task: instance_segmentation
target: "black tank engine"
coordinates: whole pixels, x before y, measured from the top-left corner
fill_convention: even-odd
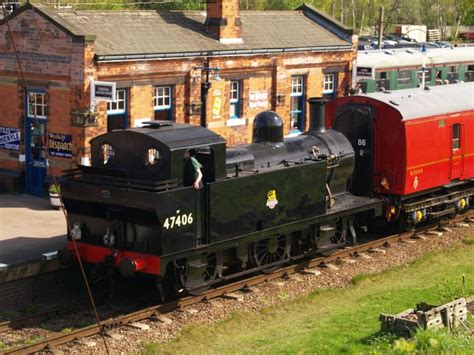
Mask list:
[[[218,135],[202,127],[159,121],[150,122],[146,127],[114,131],[95,138],[91,141],[92,166],[80,166],[63,177],[61,189],[68,215],[69,233],[69,250],[61,253],[63,259],[77,256],[71,239],[75,240],[81,260],[94,264],[105,264],[118,269],[122,275],[129,277],[137,273],[154,275],[162,292],[171,296],[176,289],[185,289],[190,293],[196,293],[216,282],[249,272],[264,271],[314,252],[335,248],[356,240],[354,222],[380,214],[381,206],[379,200],[355,196],[349,192],[354,166],[354,152],[351,144],[340,132],[324,129],[324,99],[310,99],[311,129],[295,138],[283,139],[283,122],[275,112],[265,111],[255,117],[252,144],[226,149],[225,141]],[[191,151],[202,167],[204,188],[198,189],[184,184],[183,158],[186,151]]]

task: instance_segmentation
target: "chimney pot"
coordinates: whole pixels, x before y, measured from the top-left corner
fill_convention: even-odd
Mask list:
[[[234,44],[243,43],[241,36],[240,4],[240,0],[207,0],[207,16],[205,26],[207,32],[215,36],[221,43],[228,44]]]

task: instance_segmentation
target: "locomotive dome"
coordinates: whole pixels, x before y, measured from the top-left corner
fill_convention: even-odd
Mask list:
[[[283,120],[276,112],[269,110],[260,113],[255,116],[253,124],[253,143],[278,143],[283,142]]]

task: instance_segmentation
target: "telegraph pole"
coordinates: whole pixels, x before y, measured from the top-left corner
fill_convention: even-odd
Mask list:
[[[382,45],[383,27],[384,9],[384,8],[382,5],[380,8],[380,12],[378,24],[378,49],[382,49]]]

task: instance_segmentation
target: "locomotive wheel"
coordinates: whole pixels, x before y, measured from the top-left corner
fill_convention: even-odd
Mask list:
[[[209,289],[211,287],[207,283],[220,277],[222,273],[222,259],[219,253],[208,253],[204,258],[205,265],[195,267],[186,263],[185,267],[180,269],[179,276],[180,285],[191,295],[198,295]]]
[[[346,240],[347,230],[345,229],[344,222],[342,218],[338,218],[334,226],[335,230],[335,234],[331,240],[332,242],[336,244],[344,242]]]
[[[250,247],[250,253],[252,265],[255,267],[260,267],[276,262],[280,261],[284,259],[288,256],[291,247],[290,238],[288,235],[281,235],[277,237],[272,237],[260,240],[251,244]],[[262,271],[264,272],[271,272],[278,268],[278,266],[267,268]]]

